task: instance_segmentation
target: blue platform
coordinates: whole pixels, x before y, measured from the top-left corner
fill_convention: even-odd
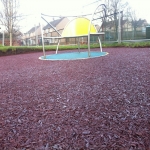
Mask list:
[[[46,58],[44,59],[44,56],[39,57],[39,59],[43,60],[71,60],[86,59],[98,57],[104,56],[108,54],[107,52],[93,51],[90,52],[90,56],[89,58],[88,53],[87,51],[85,52],[75,52],[61,53],[49,55],[46,55]]]

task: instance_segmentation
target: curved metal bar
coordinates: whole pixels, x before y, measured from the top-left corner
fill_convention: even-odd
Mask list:
[[[43,16],[52,17],[57,17],[62,18],[67,17],[77,17],[82,16],[81,15],[77,15],[77,16],[76,15],[72,16],[68,15],[65,15],[61,16],[63,15],[56,16],[52,15],[42,14]],[[88,16],[93,14],[84,14],[86,15],[82,15],[83,16]]]
[[[61,36],[61,35],[53,25],[48,22],[45,18],[41,16],[41,18],[51,26],[57,33]]]
[[[78,51],[80,54],[80,40],[78,36]]]
[[[58,15],[50,15],[44,14],[42,13],[41,15],[49,17],[57,17],[61,18],[68,17],[73,17],[86,16],[91,16],[92,14],[93,13],[88,14],[84,14],[74,15],[73,16],[69,15],[62,15],[64,16],[60,15],[56,16]],[[97,13],[99,13],[98,11]]]
[[[60,37],[61,35],[54,26],[47,21],[44,17],[43,18],[41,13],[41,18],[51,26],[59,35]],[[44,46],[44,43],[43,30],[41,26],[42,41],[43,50],[44,58],[46,58]],[[56,55],[58,53],[58,49],[60,41],[60,40],[59,38],[56,50]]]
[[[88,55],[90,58],[90,34],[91,26],[94,14],[95,14],[97,9],[101,6],[104,6],[105,7],[104,10],[106,9],[106,5],[105,4],[101,4],[97,7],[96,8],[92,15],[89,26],[88,33]]]
[[[100,47],[100,51],[102,52],[102,46],[101,41],[99,36],[98,39]]]

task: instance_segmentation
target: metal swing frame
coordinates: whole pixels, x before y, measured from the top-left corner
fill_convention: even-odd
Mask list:
[[[57,47],[56,50],[56,54],[58,53],[59,43],[60,45],[60,40],[66,38],[78,38],[78,50],[80,53],[80,49],[79,38],[82,37],[87,37],[88,39],[88,56],[90,57],[91,54],[90,53],[91,49],[90,51],[90,39],[91,35],[96,36],[98,36],[98,39],[100,47],[100,52],[102,52],[102,46],[101,41],[99,36],[102,35],[106,34],[104,32],[94,33],[90,33],[92,22],[94,19],[95,21],[94,16],[97,13],[103,12],[103,16],[104,14],[103,18],[107,17],[106,16],[106,8],[105,4],[101,4],[97,6],[93,13],[94,14],[88,14],[86,15],[91,15],[91,17],[88,29],[88,34],[76,36],[63,36],[65,37],[61,36],[61,35],[53,25],[46,20],[43,16],[50,16],[48,15],[41,14],[41,18],[45,21],[57,32],[59,36],[57,37],[44,37],[43,34],[43,30],[41,25],[42,44],[43,50],[44,59],[46,59],[46,55],[44,45],[44,39],[58,39]],[[61,16],[62,17],[79,17],[77,16]],[[101,6],[102,8],[102,10],[98,12],[96,12]],[[85,15],[80,15],[83,16],[87,16]],[[57,16],[57,17],[61,17],[59,16]]]

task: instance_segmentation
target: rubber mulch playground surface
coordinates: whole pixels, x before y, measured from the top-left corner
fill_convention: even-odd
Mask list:
[[[38,57],[42,55],[42,52],[18,55],[6,56],[0,57],[0,150],[86,150],[150,150],[150,48],[105,48],[104,51],[110,53],[106,56],[91,59],[68,61],[47,61],[39,60]],[[55,52],[46,52],[48,54]]]

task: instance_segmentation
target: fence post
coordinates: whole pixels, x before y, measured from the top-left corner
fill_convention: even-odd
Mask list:
[[[2,45],[5,46],[4,40],[5,38],[4,29],[3,32],[3,38]]]

